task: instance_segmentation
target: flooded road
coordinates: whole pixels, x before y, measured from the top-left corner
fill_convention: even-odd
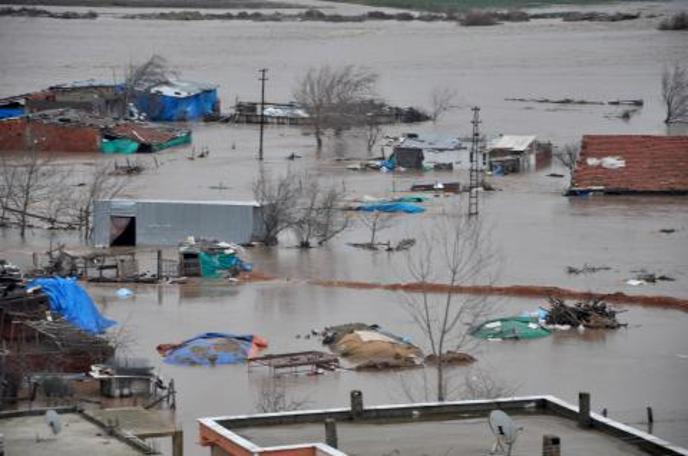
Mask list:
[[[121,78],[126,63],[143,61],[154,52],[165,56],[184,78],[218,83],[226,108],[237,98],[255,101],[259,93],[257,68],[269,67],[268,98],[272,101],[289,101],[295,78],[311,65],[347,63],[366,65],[380,73],[379,93],[395,105],[427,105],[433,87],[456,87],[461,104],[434,124],[389,127],[386,135],[405,131],[469,133],[470,105],[480,104],[484,133],[535,134],[558,145],[577,141],[586,133],[665,133],[659,90],[662,66],[673,61],[688,61],[686,34],[655,31],[656,18],[616,23],[568,23],[546,20],[475,29],[442,24],[381,22],[359,24],[127,21],[112,13],[93,21],[0,18],[0,97],[74,80]],[[88,286],[98,303],[133,335],[132,353],[152,359],[167,378],[174,378],[180,392],[178,418],[187,434],[185,449],[190,456],[209,453],[195,444],[196,417],[251,412],[267,373],[240,365],[205,369],[162,365],[154,348],[159,343],[179,341],[206,331],[256,333],[269,339],[272,352],[319,348],[317,342],[294,336],[328,325],[353,321],[374,322],[418,342],[419,332],[403,309],[400,293],[325,288],[303,283],[310,278],[396,282],[409,280],[404,254],[359,251],[346,243],[366,241],[367,230],[358,224],[325,247],[302,252],[287,236],[276,250],[250,249],[250,257],[258,270],[283,280],[232,287],[218,281],[199,286],[140,286],[132,300],[117,300],[114,286]],[[498,254],[497,283],[559,286],[572,289],[688,297],[688,200],[684,197],[617,197],[578,199],[560,196],[568,180],[547,177],[548,168],[532,173],[491,179],[498,191],[481,195],[481,217]],[[544,339],[515,343],[485,343],[479,348],[479,366],[515,388],[518,394],[552,393],[573,402],[581,390],[591,391],[594,410],[609,409],[610,416],[641,427],[646,405],[655,408],[655,434],[688,447],[688,313],[631,306],[620,318],[630,326],[619,331],[557,334]],[[136,157],[148,166],[144,175],[130,179],[124,196],[178,199],[250,199],[251,183],[261,168],[256,163],[257,127],[194,124],[194,147],[210,147],[211,157],[189,161],[190,148],[167,150],[152,157]],[[455,180],[458,176],[447,172],[386,174],[348,171],[338,157],[366,157],[362,139],[351,135],[328,140],[322,153],[316,154],[313,138],[293,127],[268,127],[264,170],[275,174],[306,170],[346,187],[350,197],[381,196],[409,188],[412,183]],[[406,402],[397,373],[358,373],[345,371],[318,377],[288,378],[288,394],[315,407],[345,405],[350,388],[362,389],[368,403]],[[419,236],[445,211],[462,202],[462,197],[434,198],[426,214],[399,216],[391,228],[379,234],[384,241]],[[599,101],[643,97],[646,106],[627,122],[614,117],[620,111],[610,106],[567,106],[506,102],[509,97],[580,98]],[[23,245],[13,231],[0,231],[0,255],[28,265],[31,252],[48,247],[48,233],[36,230]],[[501,298],[495,316],[535,310],[542,300]],[[635,287],[625,284],[640,269],[673,277],[675,281]],[[93,162],[113,157],[63,156],[60,163],[86,173]],[[564,269],[586,264],[610,266],[611,270],[573,277]],[[662,11],[666,4],[634,3],[633,10]],[[54,241],[79,242],[73,233],[53,232]],[[305,158],[292,162],[284,159],[293,152]],[[659,232],[663,228],[677,229],[672,235]]]

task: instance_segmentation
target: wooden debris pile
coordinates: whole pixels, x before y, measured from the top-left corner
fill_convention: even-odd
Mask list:
[[[568,325],[574,327],[582,326],[593,329],[616,329],[623,326],[628,326],[624,323],[619,323],[616,317],[618,311],[609,306],[601,298],[594,298],[585,302],[578,302],[573,305],[567,305],[564,300],[552,297],[548,297],[548,301],[550,305],[550,309],[545,321],[549,325]]]

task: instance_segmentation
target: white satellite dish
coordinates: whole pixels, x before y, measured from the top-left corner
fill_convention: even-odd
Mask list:
[[[518,434],[523,428],[517,428],[511,418],[504,412],[500,410],[494,410],[489,414],[488,423],[490,428],[496,439],[496,440],[489,454],[505,454],[509,456],[511,455],[512,448],[517,438]]]
[[[62,427],[61,419],[55,410],[48,410],[45,415],[46,424],[48,425],[54,435],[60,434]]]

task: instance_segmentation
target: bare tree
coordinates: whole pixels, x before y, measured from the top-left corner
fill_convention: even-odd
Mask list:
[[[431,91],[431,105],[430,116],[432,121],[435,122],[446,112],[451,109],[456,100],[457,94],[456,90],[446,87],[437,87]]]
[[[318,149],[322,148],[322,136],[326,130],[340,131],[353,126],[362,124],[362,116],[366,115],[362,108],[366,100],[371,98],[374,93],[374,88],[378,78],[376,74],[365,68],[349,65],[334,67],[324,65],[317,68],[310,68],[305,75],[298,80],[293,94],[295,99],[308,113],[313,126]]]
[[[518,385],[510,384],[492,374],[478,368],[474,368],[467,372],[464,378],[463,386],[460,392],[461,399],[471,400],[474,399],[492,399],[513,396],[518,388]]]
[[[302,182],[296,217],[292,227],[301,248],[311,248],[312,240],[316,239],[319,245],[325,244],[332,238],[343,231],[348,227],[348,218],[344,216],[339,206],[344,195],[344,190],[339,190],[333,185],[324,188],[317,179],[309,175],[305,175]]]
[[[448,387],[446,373],[452,352],[471,351],[479,341],[470,335],[470,329],[490,313],[491,305],[484,296],[472,295],[458,295],[453,288],[457,286],[475,285],[478,279],[491,284],[492,268],[495,258],[479,219],[466,217],[458,209],[456,213],[445,214],[428,229],[419,249],[408,252],[407,263],[410,275],[421,287],[419,293],[406,293],[405,307],[422,334],[426,353],[430,353],[435,361],[433,365],[436,377],[436,400],[445,401]],[[437,282],[442,284],[441,294],[432,288]]]
[[[283,380],[276,377],[272,377],[261,382],[259,392],[255,402],[255,408],[260,413],[270,413],[299,410],[305,407],[309,401],[305,399],[296,399],[289,397],[286,391],[286,387]]]
[[[90,238],[92,231],[92,217],[93,205],[95,201],[102,199],[114,198],[125,189],[126,180],[119,176],[116,176],[113,172],[114,168],[111,163],[102,163],[96,165],[84,186],[81,187],[81,191],[76,194],[73,203],[73,208],[76,212],[75,217],[78,226],[82,233],[85,240]]]
[[[20,236],[24,238],[29,219],[32,215],[31,211],[37,203],[45,203],[55,191],[53,187],[55,174],[54,170],[50,165],[50,159],[41,157],[33,148],[27,151],[11,163],[3,160],[3,175],[12,174],[11,192],[6,199],[9,204],[4,206],[5,210],[11,211],[16,219],[20,229]]]
[[[573,143],[564,145],[561,149],[554,153],[554,158],[563,166],[568,170],[571,177],[572,178],[575,169],[580,155],[580,148],[578,144]]]
[[[169,83],[173,79],[177,77],[177,73],[171,69],[166,59],[160,55],[154,54],[145,62],[138,65],[130,64],[125,71],[126,75],[124,85],[124,109],[127,110],[129,106],[135,99],[137,92],[144,91],[161,84]]]
[[[359,219],[363,225],[367,227],[370,233],[370,241],[365,246],[373,250],[376,250],[376,237],[379,232],[391,227],[393,222],[394,214],[378,211],[371,212],[360,212]]]
[[[382,129],[379,121],[375,115],[370,113],[365,116],[365,136],[367,151],[369,155],[371,154],[373,149],[375,145],[380,139],[382,135]]]
[[[667,67],[664,69],[662,77],[662,97],[666,110],[666,116],[664,122],[667,124],[684,122],[688,122],[688,67],[675,63],[672,68]]]
[[[262,171],[253,184],[253,192],[255,200],[261,205],[261,221],[263,226],[262,241],[269,246],[275,246],[278,242],[278,235],[287,229],[293,227],[297,220],[297,205],[302,192],[299,180],[294,174],[290,173],[274,179]]]
[[[16,178],[17,176],[16,167],[11,164],[4,155],[0,157],[0,227],[8,222],[8,209],[10,209],[12,203],[12,199],[16,190]]]

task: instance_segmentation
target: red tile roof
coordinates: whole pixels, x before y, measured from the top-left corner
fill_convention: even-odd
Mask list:
[[[595,187],[602,187],[609,192],[688,192],[688,136],[617,135],[587,135],[583,137],[580,157],[573,175],[572,187],[580,189]],[[588,158],[602,158],[611,156],[625,161],[625,167],[609,169],[600,166],[592,166],[587,163]]]

